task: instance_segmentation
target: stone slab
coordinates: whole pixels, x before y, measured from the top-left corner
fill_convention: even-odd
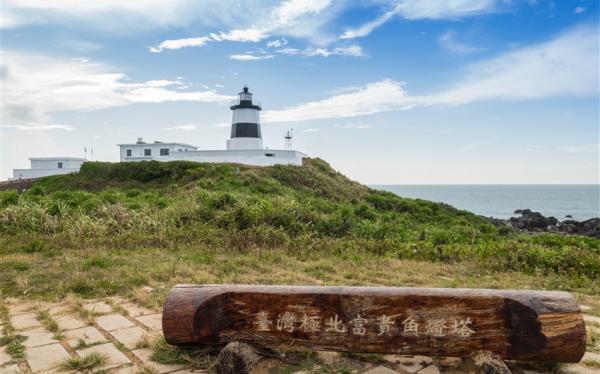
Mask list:
[[[27,337],[27,339],[22,343],[25,347],[29,348],[41,346],[56,343],[58,342],[53,338],[54,334],[48,331],[43,328],[36,328],[36,329],[20,332],[19,334]]]
[[[0,369],[3,374],[18,374],[22,373],[22,372],[17,364],[11,364]]]
[[[138,349],[131,352],[139,359],[145,364],[154,368],[159,374],[168,373],[183,369],[183,365],[167,365],[154,362],[150,358],[153,351],[150,349]]]
[[[59,326],[60,330],[71,330],[80,328],[88,325],[89,324],[77,318],[71,317],[73,316],[63,315],[65,316],[60,316],[55,318],[55,320]]]
[[[67,351],[58,343],[32,348],[26,350],[27,362],[33,372],[53,370],[65,359],[69,358]]]
[[[99,369],[107,369],[115,367],[122,365],[132,363],[129,359],[111,343],[104,344],[98,345],[78,350],[75,352],[81,357],[87,355],[93,352],[103,355],[107,358],[107,362],[105,366],[104,366]]]
[[[66,332],[65,336],[70,347],[77,347],[80,343],[82,341],[87,345],[106,341],[106,339],[99,330],[92,326],[87,326],[82,328],[71,330]]]
[[[415,362],[404,362],[398,363],[398,367],[404,371],[404,372],[411,373],[416,373],[420,370],[424,368],[424,365],[423,365],[418,362],[414,361]]]
[[[71,306],[67,304],[52,304],[48,309],[48,313],[53,317],[64,314],[70,311],[71,310]]]
[[[35,304],[28,302],[15,302],[8,305],[7,304],[9,311],[9,315],[12,316],[14,315],[26,313],[36,308]]]
[[[100,301],[101,302],[96,302],[90,303],[83,305],[84,309],[92,313],[98,314],[102,314],[111,313],[112,311],[112,307],[108,304],[104,302]]]
[[[594,368],[587,368],[578,364],[568,364],[562,367],[562,373],[569,374],[598,374],[598,369]]]
[[[127,348],[131,349],[135,348],[136,344],[142,339],[145,334],[146,336],[146,331],[140,327],[135,326],[130,328],[120,329],[110,331],[110,334],[121,343],[127,347]]]
[[[600,325],[600,317],[584,314],[583,317],[584,321],[588,323],[592,323],[598,325]]]
[[[383,366],[379,366],[362,373],[365,374],[398,374],[396,371]]]
[[[134,366],[128,366],[126,367],[118,368],[111,372],[113,374],[139,374],[143,372],[138,367]]]
[[[419,371],[418,374],[440,374],[439,368],[438,367],[434,365],[431,365]]]
[[[145,315],[154,314],[155,312],[149,309],[141,307],[135,304],[129,303],[124,303],[120,305],[123,309],[127,311],[128,315],[132,317],[136,317]]]
[[[160,313],[156,314],[148,315],[137,317],[135,319],[149,328],[154,331],[158,332],[162,331],[162,315]]]
[[[6,364],[7,363],[12,360],[11,356],[7,353],[5,347],[1,347],[3,348],[0,348],[0,365]]]
[[[16,330],[20,330],[37,327],[41,327],[42,325],[38,320],[36,314],[32,313],[26,313],[14,315],[10,317],[11,323]]]
[[[585,360],[591,361],[595,361],[599,363],[600,363],[600,354],[598,353],[591,352],[587,351],[589,352],[585,352],[584,357],[583,355],[582,361],[587,361]]]
[[[103,329],[107,331],[112,331],[118,329],[126,328],[134,326],[134,323],[129,320],[125,317],[119,314],[112,314],[108,315],[104,315],[96,318],[96,323]]]

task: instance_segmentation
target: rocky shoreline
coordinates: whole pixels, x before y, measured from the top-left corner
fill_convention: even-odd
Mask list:
[[[526,209],[519,209],[513,213],[520,216],[505,219],[489,218],[492,224],[501,227],[508,227],[512,229],[524,232],[540,232],[561,233],[571,235],[575,235],[592,237],[600,239],[600,218],[597,217],[582,221],[568,219],[561,221],[554,217],[546,217],[540,213]]]

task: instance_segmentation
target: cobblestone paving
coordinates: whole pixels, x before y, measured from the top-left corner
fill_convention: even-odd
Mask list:
[[[4,347],[0,348],[0,373],[56,373],[61,371],[57,368],[65,359],[83,357],[93,352],[106,356],[106,361],[102,367],[96,368],[109,374],[126,373],[173,373],[182,374],[203,371],[193,371],[180,365],[164,365],[152,361],[150,357],[152,352],[148,349],[138,347],[138,343],[145,339],[152,340],[161,333],[161,313],[134,304],[129,301],[117,297],[104,300],[84,300],[79,308],[74,300],[54,304],[46,303],[35,303],[14,299],[4,300],[9,312],[10,320],[17,334],[28,338],[22,343],[25,347],[26,359],[18,364],[14,363]],[[49,331],[38,317],[39,311],[46,311],[59,327],[59,334]],[[0,329],[0,338],[4,333]]]
[[[153,362],[151,356],[153,351],[139,344],[144,340],[152,340],[162,333],[161,315],[158,311],[145,308],[118,297],[114,297],[104,300],[84,300],[79,303],[73,300],[53,304],[49,303],[36,303],[15,299],[5,300],[11,323],[15,329],[15,333],[28,338],[22,343],[25,348],[26,359],[16,365],[4,347],[0,347],[0,373],[52,373],[59,372],[58,365],[67,358],[83,357],[95,352],[107,357],[103,367],[97,369],[109,374],[162,373],[182,374],[189,373],[200,373],[204,371],[195,371],[180,365],[166,365]],[[385,364],[368,364],[361,369],[351,370],[356,373],[371,374],[415,373],[422,374],[461,373],[460,359],[437,359],[421,356],[408,357],[404,356],[388,355],[383,357]],[[600,367],[594,366],[600,364],[600,345],[589,349],[581,363],[562,366],[560,373],[584,374],[591,373],[600,373]],[[323,367],[335,368],[342,356],[334,352],[317,352]],[[588,333],[600,334],[600,318],[585,314]],[[39,318],[41,311],[45,311],[58,326],[58,333],[49,331],[44,321]],[[267,373],[279,363],[268,362],[258,367],[256,373]],[[304,369],[297,374],[320,372],[319,367],[311,370]],[[520,373],[535,374],[543,373],[543,371],[521,370]],[[0,328],[0,339],[3,333]]]

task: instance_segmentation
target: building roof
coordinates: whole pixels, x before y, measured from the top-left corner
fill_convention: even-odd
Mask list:
[[[117,146],[146,146],[155,145],[153,146],[162,145],[177,145],[181,146],[195,148],[199,148],[196,146],[185,143],[171,142],[154,142],[150,143],[144,142],[146,143],[131,143],[117,144]]]
[[[32,158],[30,158],[28,159],[32,161],[51,160],[65,160],[82,161],[86,161],[86,158],[70,157],[36,157]]]

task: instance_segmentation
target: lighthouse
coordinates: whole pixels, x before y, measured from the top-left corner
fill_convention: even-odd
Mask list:
[[[239,98],[235,102],[230,108],[233,111],[232,116],[231,137],[227,142],[227,150],[262,150],[263,146],[261,132],[259,112],[263,109],[258,105],[254,104],[252,100],[252,94],[246,85],[239,94]]]

